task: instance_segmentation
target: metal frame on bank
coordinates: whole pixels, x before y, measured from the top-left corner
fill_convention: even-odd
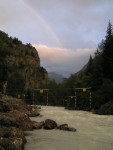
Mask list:
[[[77,91],[81,91],[81,89],[83,93],[84,91],[84,93],[88,91],[89,91],[89,98],[90,110],[92,107],[92,100],[91,87],[83,87],[85,88],[81,87],[83,88],[74,88],[75,90],[75,95],[68,96],[71,98],[75,98],[74,99],[75,106],[74,106],[76,110],[77,106],[77,96],[76,95]]]
[[[75,95],[69,96],[67,97],[74,98],[74,104],[75,106],[73,107],[77,108],[77,96],[76,95],[77,91],[81,91],[81,89],[83,93],[84,91],[84,93],[88,91],[89,91],[89,105],[91,110],[92,106],[92,100],[91,87],[86,87],[82,88],[74,88],[75,92]],[[49,99],[48,93],[50,89],[45,88],[41,88],[39,89],[34,89],[31,91],[39,91],[42,95],[46,90],[47,95],[46,93],[46,104],[48,107]],[[33,98],[33,106],[35,103],[34,92],[32,92],[33,96],[32,94]]]
[[[34,89],[31,91],[38,91],[39,91],[42,95],[45,90],[47,92],[46,99],[46,104],[48,107],[48,93],[49,89],[45,89],[39,88],[41,89]],[[34,92],[33,93],[33,106],[35,104],[34,93]]]

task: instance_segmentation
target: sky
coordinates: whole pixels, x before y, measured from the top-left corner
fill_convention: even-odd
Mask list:
[[[48,72],[55,72],[63,75],[67,77],[72,74],[78,71],[88,62],[90,55],[94,56],[94,52],[97,50],[98,45],[105,36],[107,27],[109,19],[113,25],[113,0],[0,0],[0,30],[7,32],[9,36],[16,37],[24,43],[31,43],[38,51],[41,62],[41,66],[45,67]]]

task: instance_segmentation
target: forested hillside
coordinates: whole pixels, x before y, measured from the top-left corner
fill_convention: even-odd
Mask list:
[[[88,63],[82,68],[79,72],[72,75],[66,80],[65,81],[63,85],[66,88],[71,87],[73,90],[77,88],[86,88],[90,87],[92,89],[84,91],[83,93],[83,89],[75,91],[77,92],[77,93],[76,97],[78,105],[77,104],[78,109],[82,109],[87,110],[89,106],[89,97],[88,99],[89,94],[87,94],[91,91],[92,96],[91,108],[95,110],[103,110],[103,106],[105,108],[107,108],[108,104],[110,104],[109,110],[105,110],[107,111],[106,113],[105,111],[101,113],[109,114],[109,112],[113,114],[113,102],[109,102],[112,101],[113,101],[113,30],[112,25],[109,21],[108,25],[105,39],[104,38],[100,44],[99,44],[94,57],[90,56]],[[74,91],[70,94],[74,95]]]
[[[40,65],[40,59],[38,53],[34,47],[33,48],[31,44],[23,44],[18,38],[14,38],[7,36],[9,35],[2,31],[0,31],[0,92],[3,94],[12,95],[10,96],[15,96],[19,95],[20,96],[24,95],[29,91],[35,89],[33,88],[38,88],[43,87],[44,83],[45,85],[48,79],[48,74],[46,70],[42,67]]]

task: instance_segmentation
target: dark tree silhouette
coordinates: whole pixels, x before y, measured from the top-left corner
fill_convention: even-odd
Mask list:
[[[103,73],[105,78],[108,78],[112,80],[113,82],[113,31],[111,23],[109,21],[106,35],[106,37],[103,48],[103,56],[102,54],[103,58]]]

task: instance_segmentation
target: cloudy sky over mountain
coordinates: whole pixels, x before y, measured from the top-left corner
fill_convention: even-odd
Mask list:
[[[94,54],[99,42],[105,37],[107,26],[109,19],[113,25],[113,15],[112,11],[113,7],[113,0],[47,0],[9,0],[11,1],[5,0],[0,0],[0,29],[4,31],[9,34],[9,36],[17,37],[25,43],[30,43],[35,46],[38,51],[41,60],[41,64],[49,71],[60,73],[67,75],[78,71],[88,61],[90,54]]]

